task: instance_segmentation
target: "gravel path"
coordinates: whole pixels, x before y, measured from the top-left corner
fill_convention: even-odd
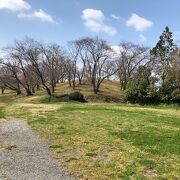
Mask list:
[[[8,151],[4,152],[0,152],[0,180],[64,180],[75,179],[69,176],[63,166],[59,165],[59,162],[58,162],[52,158],[49,152],[47,144],[39,140],[37,136],[29,129],[27,124],[25,121],[17,119],[12,119],[0,123],[0,143],[4,142],[7,144],[15,145],[16,147]]]

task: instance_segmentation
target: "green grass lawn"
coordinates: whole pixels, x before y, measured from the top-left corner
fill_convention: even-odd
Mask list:
[[[4,118],[4,113],[3,108],[0,107],[0,118]]]
[[[55,158],[60,158],[68,167],[70,171],[83,178],[98,179],[173,179],[180,178],[180,110],[161,108],[157,109],[153,108],[147,108],[121,105],[93,104],[60,104],[57,109],[35,117],[29,120],[29,123],[32,128],[40,133],[44,139],[46,139],[50,142],[50,146]]]
[[[18,97],[11,93],[0,95],[0,118],[7,117],[20,117],[26,119],[33,130],[41,135],[41,137],[49,143],[49,147],[54,157],[63,162],[68,168],[70,172],[83,179],[96,179],[100,180],[109,179],[169,179],[180,179],[180,108],[177,106],[145,106],[121,104],[95,103],[87,103],[83,104],[73,103],[48,102],[44,93],[40,91],[36,96],[28,97],[22,95]]]

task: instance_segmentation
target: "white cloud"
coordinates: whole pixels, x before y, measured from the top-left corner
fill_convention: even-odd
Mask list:
[[[108,25],[105,23],[106,19],[106,18],[102,11],[101,10],[91,9],[86,9],[84,10],[83,10],[81,18],[83,19],[84,23],[85,26],[93,32],[100,33],[98,32],[103,32],[108,34],[108,35],[112,36],[117,34],[117,30],[113,27]]]
[[[123,50],[122,46],[114,45],[116,46],[111,46],[111,47],[114,51],[116,54],[120,54]]]
[[[16,11],[27,10],[31,9],[31,5],[26,2],[23,0],[0,0],[0,9],[6,9],[12,11]]]
[[[116,14],[111,14],[111,17],[116,20],[120,20],[120,17],[115,15]]]
[[[111,46],[111,47],[117,54],[121,51],[120,50],[119,46]]]
[[[142,44],[143,43],[147,41],[147,38],[143,35],[139,35],[139,40]]]
[[[138,31],[143,31],[149,28],[153,25],[153,22],[142,17],[141,17],[138,15],[134,13],[126,22],[126,26],[128,27],[132,27],[136,29]]]
[[[57,23],[53,18],[53,17],[41,9],[37,11],[33,11],[35,12],[31,14],[24,13],[20,13],[18,14],[18,18],[23,19],[38,19],[42,21],[42,22]]]

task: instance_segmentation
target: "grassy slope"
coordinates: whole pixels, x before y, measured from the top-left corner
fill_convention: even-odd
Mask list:
[[[0,108],[0,118],[4,118],[4,113],[3,108]]]
[[[51,149],[55,158],[60,158],[68,167],[70,171],[83,178],[98,179],[171,179],[180,178],[180,137],[179,133],[180,129],[180,109],[171,107],[145,107],[128,105],[108,104],[101,103],[101,104],[94,103],[87,104],[65,103],[45,103],[46,99],[43,92],[39,92],[37,96],[31,97],[20,96],[16,97],[10,93],[0,97],[0,106],[4,108],[6,115],[27,118],[30,126],[36,131],[39,132],[44,139],[48,140]],[[106,96],[109,91],[114,100],[118,94],[118,87],[115,83],[109,84],[109,82],[103,85],[101,98]],[[93,96],[88,86],[78,87],[83,90],[88,99],[93,100]],[[65,84],[62,87],[58,87],[58,94],[62,93],[67,93],[71,91]],[[100,101],[97,97],[96,100]]]
[[[85,84],[83,85],[79,85],[76,87],[76,91],[81,91],[85,96],[88,101],[93,102],[102,102],[108,100],[114,102],[122,102],[123,96],[120,90],[120,87],[118,82],[116,81],[107,81],[101,85],[101,88],[99,94],[98,92],[98,96],[93,94],[92,91],[92,87],[89,87],[91,86]],[[67,93],[68,94],[72,92],[73,90],[67,84],[63,84],[63,85],[57,87],[56,90],[57,90],[56,95]]]

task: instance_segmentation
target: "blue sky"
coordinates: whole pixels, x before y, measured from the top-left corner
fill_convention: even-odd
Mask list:
[[[110,0],[34,0],[0,0],[0,47],[8,45],[12,43],[14,39],[22,39],[25,35],[47,42],[56,42],[64,46],[69,41],[88,36],[93,37],[98,36],[105,39],[113,46],[118,44],[124,40],[147,45],[151,47],[154,46],[165,26],[169,26],[170,30],[174,32],[176,41],[180,40],[180,20],[179,22],[180,13],[179,9],[180,5],[180,0]]]

